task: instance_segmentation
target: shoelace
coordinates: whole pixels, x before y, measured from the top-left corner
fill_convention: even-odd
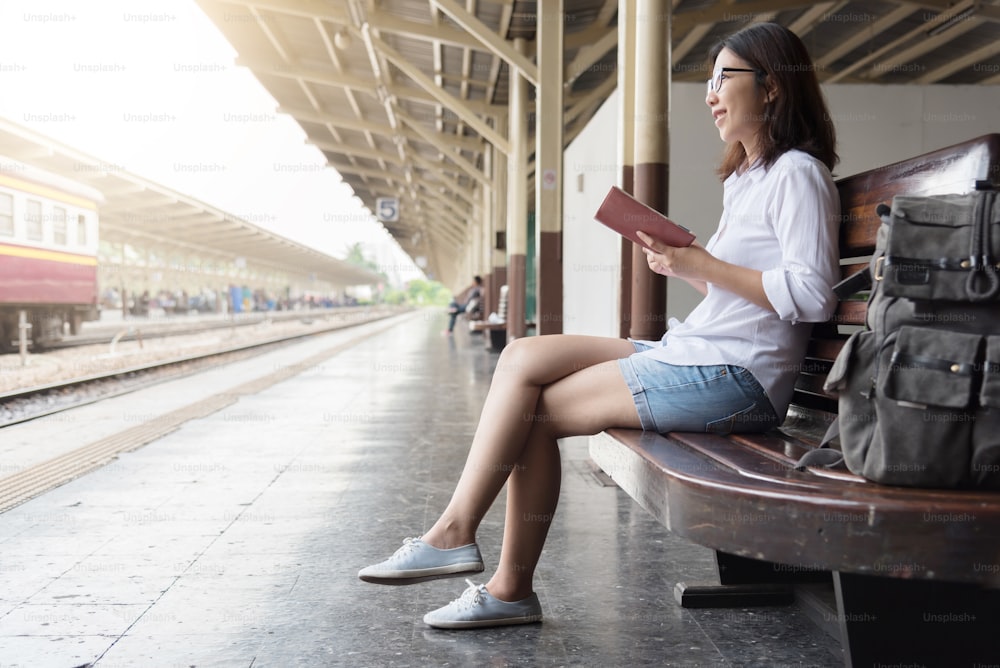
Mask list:
[[[404,539],[403,544],[392,556],[389,561],[394,561],[403,558],[418,549],[419,539],[412,537],[408,537]]]
[[[485,602],[485,597],[488,593],[484,584],[477,585],[467,578],[466,581],[468,587],[459,598],[452,602],[459,612],[464,612],[469,611]]]

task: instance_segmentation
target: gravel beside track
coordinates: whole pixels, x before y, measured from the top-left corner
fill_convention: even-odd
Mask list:
[[[0,426],[46,414],[131,390],[167,378],[185,374],[209,364],[218,364],[260,353],[255,349],[234,352],[221,359],[214,358],[210,361],[191,361],[147,371],[142,368],[184,358],[218,354],[238,348],[284,339],[291,339],[363,323],[399,314],[402,310],[395,308],[373,308],[362,311],[310,313],[294,320],[270,321],[221,329],[217,327],[198,334],[189,334],[139,341],[117,342],[112,354],[109,344],[80,346],[29,356],[24,366],[18,354],[0,355]],[[37,394],[31,390],[57,384],[83,382]],[[105,376],[110,374],[120,374],[104,379],[83,383],[89,378]],[[10,400],[10,395],[27,391],[31,395]]]

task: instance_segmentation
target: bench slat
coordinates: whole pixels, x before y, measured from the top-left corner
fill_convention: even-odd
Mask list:
[[[831,321],[839,325],[850,325],[863,326],[865,321],[867,302],[854,300],[840,302]]]
[[[876,206],[881,203],[890,204],[894,194],[927,195],[968,192],[974,189],[977,180],[998,179],[995,160],[1000,153],[1000,133],[977,138],[963,143],[838,180],[837,184],[841,197],[841,257],[856,257],[872,254],[875,238],[880,222],[875,213]]]
[[[829,339],[831,338],[819,339],[814,338],[810,342],[807,351],[807,358],[832,361],[837,357],[847,338]]]

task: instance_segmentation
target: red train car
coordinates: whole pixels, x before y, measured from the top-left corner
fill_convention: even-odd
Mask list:
[[[76,334],[81,322],[98,318],[97,256],[98,252],[98,206],[104,200],[98,191],[68,179],[0,157],[0,350],[12,348],[19,335],[18,328],[19,314],[24,311],[31,326],[30,335],[33,344],[38,348],[62,338],[67,328]]]

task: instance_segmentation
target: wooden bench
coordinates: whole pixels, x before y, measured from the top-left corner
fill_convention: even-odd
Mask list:
[[[737,606],[796,601],[842,644],[845,665],[996,665],[1000,659],[1000,493],[881,486],[845,472],[820,469],[793,470],[799,457],[818,443],[837,410],[837,400],[822,390],[825,374],[850,331],[864,325],[865,301],[843,301],[830,322],[816,326],[786,422],[778,429],[762,435],[657,434],[632,430],[609,430],[590,439],[590,456],[612,479],[672,532],[716,551],[721,586],[697,587],[678,584],[675,594],[684,607]],[[1000,183],[1000,133],[839,180],[842,207],[841,254],[845,277],[863,267],[874,248],[874,238],[880,222],[874,212],[878,203],[889,203],[895,194],[927,195],[970,191],[979,182]]]
[[[499,291],[497,314],[499,319],[496,323],[488,320],[469,321],[469,329],[473,332],[488,333],[487,344],[490,349],[498,353],[505,347],[507,340],[507,329],[506,318],[509,290],[508,285],[501,285]],[[534,323],[529,321],[525,323],[527,329],[534,328]]]

